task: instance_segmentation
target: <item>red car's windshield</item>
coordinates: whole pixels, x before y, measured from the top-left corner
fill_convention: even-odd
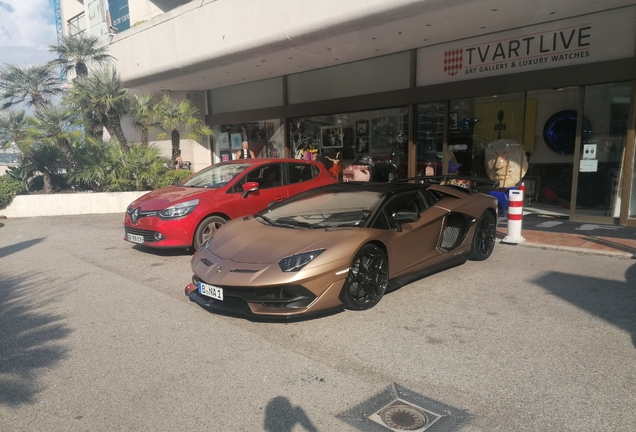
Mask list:
[[[246,169],[252,166],[252,164],[219,164],[211,166],[199,172],[185,181],[181,186],[189,187],[212,188],[220,188],[226,184]]]

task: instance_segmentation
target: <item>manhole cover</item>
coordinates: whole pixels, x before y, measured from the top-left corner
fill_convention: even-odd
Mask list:
[[[451,432],[458,431],[470,419],[470,415],[465,412],[411,391],[399,385],[394,383],[376,395],[337,417],[364,432],[398,432],[402,431],[423,432]]]

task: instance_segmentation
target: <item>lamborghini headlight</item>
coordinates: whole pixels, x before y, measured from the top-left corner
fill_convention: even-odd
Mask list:
[[[169,218],[167,219],[175,218],[179,218],[190,214],[199,203],[199,199],[192,200],[176,204],[158,212],[158,215],[163,218]]]
[[[284,258],[278,263],[280,268],[284,272],[296,272],[300,270],[323,252],[325,251],[325,249],[321,249],[308,252],[298,254]]]

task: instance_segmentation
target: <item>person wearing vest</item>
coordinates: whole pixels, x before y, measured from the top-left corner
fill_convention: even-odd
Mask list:
[[[236,152],[236,159],[240,159],[255,158],[253,151],[249,150],[249,146],[248,141],[243,141],[242,144],[242,149]]]

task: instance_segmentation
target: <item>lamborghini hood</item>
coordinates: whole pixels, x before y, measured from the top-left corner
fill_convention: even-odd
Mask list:
[[[299,253],[320,249],[328,249],[355,235],[360,228],[308,229],[301,229],[285,228],[266,225],[252,218],[246,220],[242,218],[230,222],[216,233],[208,249],[219,258],[233,261],[239,263],[266,264],[275,263],[286,257]]]

